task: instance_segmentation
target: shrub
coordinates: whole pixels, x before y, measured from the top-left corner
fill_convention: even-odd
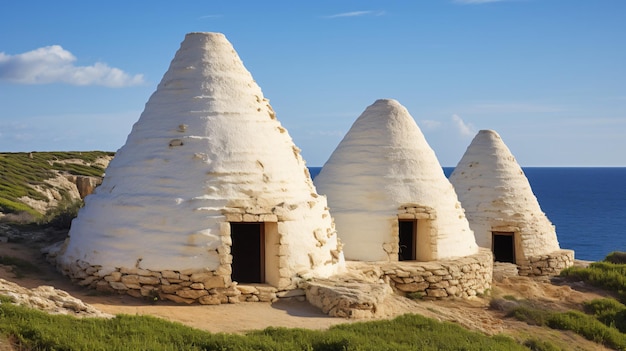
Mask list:
[[[626,264],[626,252],[622,252],[616,251],[611,253],[605,257],[604,261],[616,264]]]
[[[619,302],[613,299],[595,299],[584,303],[584,311],[595,316],[599,321],[608,326],[616,327],[621,333],[626,333],[626,306]]]

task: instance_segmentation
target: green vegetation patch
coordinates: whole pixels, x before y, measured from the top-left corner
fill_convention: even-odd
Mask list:
[[[38,200],[47,201],[46,197],[35,189],[34,186],[39,186],[45,189],[51,187],[44,181],[55,176],[55,172],[61,172],[75,175],[96,176],[102,176],[104,169],[97,165],[93,164],[98,158],[115,155],[111,152],[92,151],[88,152],[43,152],[21,153],[0,153],[0,212],[9,213],[27,212],[36,217],[42,215],[30,207],[20,202],[19,198],[26,196]],[[77,164],[60,162],[72,159],[81,159],[89,166]]]
[[[555,329],[572,331],[594,342],[602,344],[608,347],[620,350],[626,350],[626,335],[622,333],[614,327],[603,323],[593,316],[578,311],[558,312],[554,312],[525,306],[521,306],[512,310],[510,315],[518,319],[533,325],[546,326]]]
[[[244,335],[213,334],[148,316],[119,315],[111,319],[88,318],[80,319],[64,315],[51,315],[35,310],[4,303],[0,307],[0,333],[17,343],[21,349],[60,350],[529,350],[510,338],[502,336],[489,337],[479,333],[469,331],[451,323],[442,323],[416,315],[405,315],[389,321],[376,321],[335,326],[325,331],[279,328],[269,328]]]
[[[589,284],[617,294],[621,302],[612,298],[596,299],[583,303],[583,312],[579,311],[557,312],[535,307],[528,301],[520,301],[510,310],[509,315],[533,325],[545,326],[555,329],[572,331],[594,342],[603,344],[608,347],[620,350],[626,350],[626,307],[623,303],[626,299],[626,253],[618,252],[613,252],[606,257],[604,261],[591,263],[587,268],[571,267],[563,271],[560,275],[571,280],[581,280]]]
[[[562,271],[560,276],[573,280],[581,280],[589,284],[609,291],[619,295],[621,302],[626,302],[626,263],[613,263],[610,261],[620,261],[620,257],[622,257],[626,254],[621,252],[613,252],[606,257],[604,261],[591,263],[587,268],[575,267],[571,267]]]

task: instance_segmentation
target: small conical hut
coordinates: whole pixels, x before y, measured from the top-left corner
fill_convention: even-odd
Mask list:
[[[522,275],[549,275],[558,273],[562,269],[573,264],[573,251],[560,249],[555,228],[541,208],[522,169],[498,133],[492,130],[481,130],[472,141],[450,177],[465,211],[471,227],[474,232],[479,246],[493,249],[495,261],[516,263]]]
[[[57,262],[66,273],[88,285],[104,290],[125,291],[132,295],[151,296],[155,294],[170,300],[211,304],[242,299],[249,301],[268,300],[276,290],[294,289],[300,276],[327,277],[342,269],[344,262],[325,197],[318,195],[300,153],[285,128],[281,126],[267,100],[224,35],[217,33],[189,33],[185,38],[161,81],[129,135],[125,145],[119,150],[107,169],[102,185],[89,197],[72,225],[68,239],[58,254]],[[264,289],[236,289],[236,283],[262,285]]]
[[[471,255],[477,253],[478,247],[452,185],[445,176],[433,150],[429,146],[415,121],[404,106],[395,100],[381,99],[368,107],[354,123],[315,179],[315,183],[319,192],[326,195],[333,215],[338,233],[345,246],[345,259],[363,261],[390,261],[407,260],[430,261]]]

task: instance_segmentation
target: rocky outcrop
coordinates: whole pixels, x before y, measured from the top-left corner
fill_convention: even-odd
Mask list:
[[[95,189],[102,181],[102,177],[86,176],[70,176],[69,178],[75,185],[79,195],[82,200],[87,196],[91,194]]]
[[[111,318],[114,316],[100,311],[94,307],[78,299],[73,297],[65,291],[57,289],[51,286],[42,286],[32,289],[28,289],[3,279],[0,279],[0,294],[9,297],[13,303],[55,314],[61,314],[72,315],[78,317],[92,317]]]

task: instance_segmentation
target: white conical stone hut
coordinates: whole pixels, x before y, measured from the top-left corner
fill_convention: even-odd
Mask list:
[[[304,161],[286,130],[277,120],[267,100],[224,35],[217,33],[189,33],[185,38],[161,81],[127,139],[108,167],[102,185],[90,196],[72,225],[68,240],[57,256],[57,262],[69,275],[97,288],[122,290],[134,294],[151,295],[156,293],[176,301],[210,303],[230,301],[243,291],[247,300],[258,300],[257,293],[267,297],[267,289],[245,289],[238,292],[232,282],[256,284],[266,283],[280,290],[294,288],[299,276],[327,277],[338,272],[344,265],[342,253],[327,206],[326,198],[317,194]]]
[[[433,150],[429,146],[415,121],[406,109],[395,100],[382,99],[369,106],[354,123],[315,179],[318,192],[327,195],[338,233],[345,246],[345,259],[363,261],[388,261],[407,260],[430,261],[471,255],[478,252],[478,247],[452,185],[445,176]]]
[[[554,225],[550,221],[542,210],[522,169],[500,136],[494,130],[481,130],[472,141],[450,177],[452,183],[464,208],[471,227],[475,234],[479,246],[493,249],[495,261],[516,263],[520,268],[520,274],[549,275],[558,271],[573,263],[573,250],[560,250]]]

